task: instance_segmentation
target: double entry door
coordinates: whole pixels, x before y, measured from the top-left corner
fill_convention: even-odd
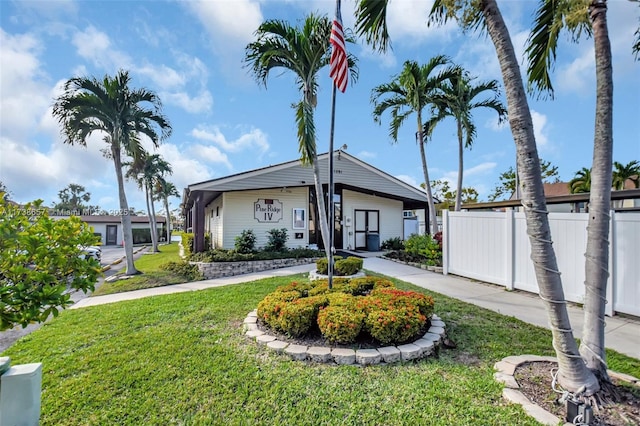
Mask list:
[[[378,235],[379,231],[379,210],[356,210],[354,211],[355,221],[354,225],[355,245],[355,250],[367,250],[367,241],[370,234]]]

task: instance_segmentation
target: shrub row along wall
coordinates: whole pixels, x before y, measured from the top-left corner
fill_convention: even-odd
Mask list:
[[[256,261],[222,262],[209,263],[199,262],[188,262],[196,265],[203,275],[205,279],[209,279],[233,276],[249,273],[282,268],[301,265],[310,264],[315,262],[318,258],[302,258],[298,259],[292,258],[284,259],[262,260]]]

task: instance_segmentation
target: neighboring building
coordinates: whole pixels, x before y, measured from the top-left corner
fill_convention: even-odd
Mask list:
[[[244,230],[253,230],[257,238],[257,247],[266,245],[269,230],[286,228],[289,236],[287,243],[289,248],[322,246],[322,239],[318,228],[313,169],[296,160],[208,181],[193,184],[183,190],[182,213],[185,217],[185,230],[195,233],[195,252],[204,250],[205,233],[209,234],[212,248],[234,249],[235,239]],[[390,238],[404,238],[404,210],[424,210],[426,206],[426,194],[420,189],[410,185],[372,166],[341,150],[334,151],[335,220],[334,227],[335,249],[366,250],[371,248],[371,243],[380,243]],[[318,155],[318,161],[324,193],[328,195],[329,153]]]
[[[555,212],[559,213],[566,212],[574,213],[587,212],[590,193],[579,193],[563,195],[549,195],[546,190],[546,183],[545,190],[547,209],[550,212]],[[620,212],[640,211],[640,189],[627,189],[623,190],[611,190],[611,209]],[[521,200],[514,198],[502,201],[465,204],[462,207],[463,210],[484,210],[503,211],[507,208],[512,208],[519,212],[521,208]]]
[[[101,245],[122,245],[124,239],[123,234],[121,220],[121,216],[111,215],[80,215],[79,218],[90,226],[95,234],[100,236]],[[133,239],[133,244],[141,244],[150,242],[149,216],[130,216],[132,225]],[[158,228],[159,241],[164,241],[166,238],[166,217],[156,216],[156,220]]]

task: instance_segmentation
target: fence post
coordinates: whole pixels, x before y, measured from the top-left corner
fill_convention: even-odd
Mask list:
[[[442,257],[443,275],[448,275],[449,257],[449,210],[445,208],[442,212],[442,223],[443,227],[442,234]]]
[[[508,208],[505,212],[506,239],[505,244],[506,249],[505,258],[506,269],[505,278],[505,289],[510,291],[514,290],[514,266],[515,262],[514,257],[515,252],[514,229],[514,209]]]
[[[615,256],[616,255],[615,222],[616,217],[614,209],[610,211],[609,234],[609,246],[608,267],[609,273],[607,281],[606,294],[605,315],[612,316],[615,314],[614,297],[615,292],[613,287],[616,285]]]

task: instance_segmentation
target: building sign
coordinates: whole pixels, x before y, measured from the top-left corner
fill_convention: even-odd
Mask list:
[[[258,199],[254,204],[254,217],[258,222],[265,223],[276,223],[283,219],[283,209],[282,204],[280,201],[272,199]]]

